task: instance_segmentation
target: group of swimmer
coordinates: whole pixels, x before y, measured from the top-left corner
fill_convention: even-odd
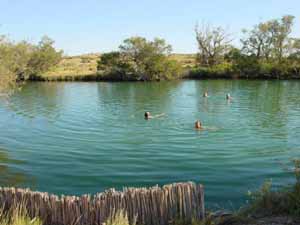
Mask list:
[[[227,93],[226,96],[226,100],[232,100],[233,99],[230,94],[231,93]],[[208,92],[204,92],[203,95],[203,97],[209,97]]]
[[[145,112],[144,117],[146,120],[155,118],[165,115],[163,114],[165,113],[154,116],[151,115],[150,112],[146,111],[148,112]],[[204,129],[200,120],[197,120],[195,123],[195,129],[202,130]],[[231,93],[227,93],[226,96],[226,100],[230,101],[231,100],[233,99],[230,94]],[[204,98],[209,97],[208,92],[204,92],[203,95]]]

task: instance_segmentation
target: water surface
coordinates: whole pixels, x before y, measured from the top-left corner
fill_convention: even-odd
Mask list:
[[[300,156],[300,82],[296,81],[209,81],[187,81],[151,83],[29,83],[19,92],[12,97],[9,103],[2,101],[0,108],[0,173],[6,174],[0,178],[0,185],[15,185],[60,194],[80,194],[89,192],[94,193],[112,187],[120,188],[124,186],[148,186],[189,180],[205,184],[206,189],[206,201],[211,205],[229,205],[238,206],[246,201],[246,191],[256,189],[267,179],[272,179],[275,186],[284,185],[293,181],[292,177],[283,169],[282,163],[288,163],[291,158]],[[143,117],[145,110],[155,114],[165,113],[165,116],[147,121]],[[199,132],[193,128],[195,119],[200,119],[207,129]],[[226,93],[230,93],[235,98],[230,102],[225,100]],[[202,98],[203,91],[208,91],[210,98]]]

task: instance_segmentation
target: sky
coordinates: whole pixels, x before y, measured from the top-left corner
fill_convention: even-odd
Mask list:
[[[193,53],[197,51],[197,47],[194,30],[195,24],[204,22],[217,26],[223,26],[231,33],[235,43],[238,45],[242,28],[250,28],[257,23],[289,14],[296,16],[293,35],[300,37],[300,0],[175,0],[68,0],[0,0],[0,34],[5,34],[15,41],[24,40],[37,43],[44,34],[55,40],[55,47],[64,50],[65,55],[75,55],[87,53],[105,52],[116,50],[124,39],[133,36],[141,36],[151,39],[155,37],[162,37],[173,46],[173,52],[180,53]]]

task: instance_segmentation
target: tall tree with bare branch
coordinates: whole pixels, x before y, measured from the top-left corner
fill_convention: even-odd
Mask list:
[[[229,34],[226,30],[221,27],[214,27],[208,24],[202,24],[201,28],[197,23],[195,28],[196,36],[197,41],[199,50],[197,60],[200,65],[207,66],[212,66],[220,63],[224,59],[224,55],[230,50],[232,41]]]

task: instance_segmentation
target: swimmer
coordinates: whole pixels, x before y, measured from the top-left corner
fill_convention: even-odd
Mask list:
[[[227,95],[226,93],[226,99],[228,100],[232,100],[233,99],[230,94],[229,92]]]
[[[145,112],[144,117],[146,120],[151,119],[153,118],[150,113],[151,112]]]
[[[195,122],[195,129],[203,129],[201,122],[198,120]]]
[[[151,112],[145,112],[144,115],[144,117],[146,120],[156,118],[161,117],[165,115],[165,113],[160,114],[153,116],[149,113]]]
[[[203,97],[208,97],[208,92],[204,92],[203,95]]]

